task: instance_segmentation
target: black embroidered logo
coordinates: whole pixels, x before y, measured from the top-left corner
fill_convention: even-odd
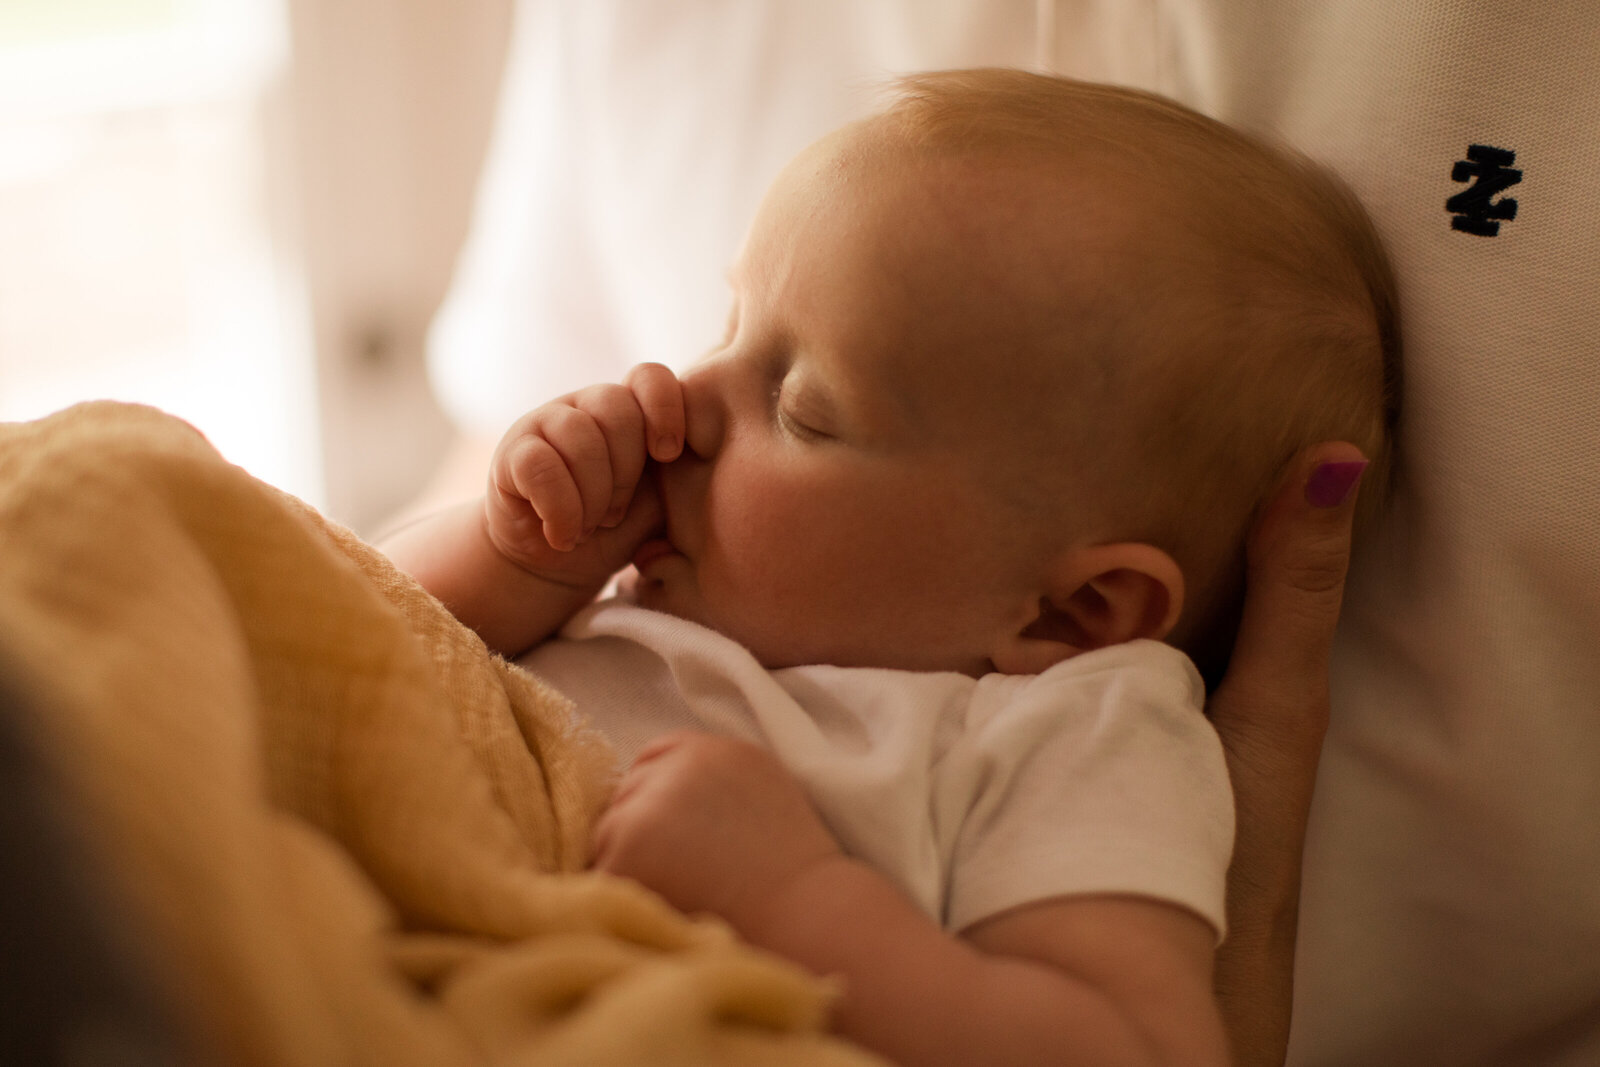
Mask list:
[[[1475,144],[1468,147],[1466,159],[1455,162],[1450,176],[1457,182],[1475,181],[1473,185],[1449,198],[1446,203],[1446,210],[1454,214],[1452,229],[1480,236],[1497,236],[1501,222],[1516,219],[1519,202],[1515,198],[1503,197],[1496,201],[1493,197],[1521,181],[1523,171],[1510,166],[1515,160],[1515,151]]]

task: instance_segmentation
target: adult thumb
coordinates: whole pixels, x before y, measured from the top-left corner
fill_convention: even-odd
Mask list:
[[[1326,725],[1328,673],[1332,642],[1342,601],[1359,480],[1368,462],[1356,446],[1343,442],[1327,442],[1302,451],[1257,520],[1247,543],[1246,591],[1239,628],[1227,673],[1213,701],[1214,720],[1223,732],[1264,732],[1283,741],[1282,730],[1319,746]]]

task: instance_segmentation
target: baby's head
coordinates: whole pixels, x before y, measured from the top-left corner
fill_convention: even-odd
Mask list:
[[[1009,71],[968,71],[910,77],[889,111],[824,138],[789,165],[765,200],[733,274],[736,308],[725,343],[685,378],[690,430],[686,457],[660,472],[675,556],[646,571],[638,589],[644,603],[696,619],[739,639],[769,666],[806,663],[1033,673],[1078,651],[1139,637],[1166,638],[1214,670],[1230,644],[1242,573],[1242,541],[1257,506],[1299,449],[1321,440],[1350,440],[1372,460],[1365,496],[1379,495],[1387,465],[1397,362],[1393,281],[1369,221],[1344,188],[1308,164],[1164,100],[1136,92]]]

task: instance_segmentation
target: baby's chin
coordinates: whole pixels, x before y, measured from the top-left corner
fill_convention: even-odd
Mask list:
[[[630,568],[617,581],[617,594],[640,607],[670,615],[712,630],[739,644],[754,656],[764,668],[773,669],[798,665],[799,661],[766,655],[742,634],[710,617],[702,607],[675,593],[670,583],[659,578],[642,575]]]
[[[689,605],[681,602],[682,598],[674,596],[667,582],[658,577],[640,574],[635,568],[630,567],[618,577],[617,590],[619,595],[644,608],[670,615],[703,625],[711,626]]]
[[[716,610],[717,605],[706,603],[681,557],[665,557],[647,562],[643,571],[631,566],[619,574],[615,585],[619,596],[643,608],[676,617],[717,632],[740,645],[767,670],[824,664],[839,667],[953,672],[974,675],[984,673],[958,665],[930,662],[921,646],[906,648],[857,643],[845,648],[814,630],[793,628],[798,620],[789,615]]]

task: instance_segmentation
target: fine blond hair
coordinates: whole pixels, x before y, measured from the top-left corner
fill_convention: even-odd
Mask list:
[[[1153,200],[1146,276],[1155,299],[1174,313],[1150,315],[1131,304],[1119,314],[1117,351],[1102,368],[1108,409],[1074,411],[1075,419],[1114,409],[1120,426],[1093,439],[1103,479],[1093,487],[1125,518],[1129,536],[1169,550],[1185,573],[1189,604],[1171,640],[1193,655],[1211,683],[1217,680],[1231,647],[1242,590],[1244,538],[1259,507],[1299,450],[1323,440],[1349,440],[1368,456],[1357,526],[1367,524],[1388,493],[1400,390],[1400,338],[1395,277],[1378,233],[1357,198],[1340,180],[1299,153],[1218,122],[1168,99],[1143,91],[1009,69],[919,73],[899,79],[895,100],[883,117],[906,143],[924,151],[958,155],[1009,153],[1063,168],[1108,162]]]

